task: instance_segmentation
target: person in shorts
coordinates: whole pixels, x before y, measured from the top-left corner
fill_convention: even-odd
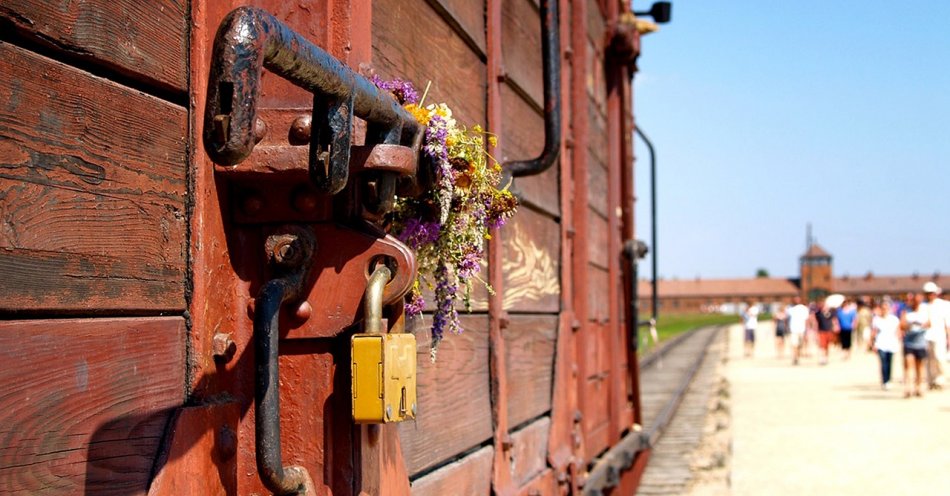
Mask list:
[[[784,357],[785,343],[785,339],[788,333],[788,316],[786,308],[781,305],[773,315],[773,320],[775,327],[776,354],[780,358]]]
[[[755,340],[755,333],[758,323],[758,306],[749,304],[743,313],[742,316],[744,327],[745,356],[748,357],[752,356]]]
[[[819,365],[823,365],[827,364],[829,356],[829,348],[834,339],[834,335],[838,330],[837,312],[835,308],[825,305],[824,302],[819,301],[815,316],[817,324],[818,336],[820,351]]]
[[[810,311],[808,307],[803,304],[800,297],[794,297],[793,304],[788,310],[788,333],[793,355],[793,365],[797,365],[800,359],[802,350],[805,340],[808,322],[810,318]]]
[[[926,308],[921,308],[922,296],[910,293],[905,300],[906,309],[901,319],[901,323],[904,365],[904,397],[909,398],[912,394],[917,397],[922,396],[921,389],[921,382],[924,364],[927,354],[927,344],[925,336],[926,331],[925,326],[927,322]],[[915,374],[913,385],[911,383],[911,369]]]

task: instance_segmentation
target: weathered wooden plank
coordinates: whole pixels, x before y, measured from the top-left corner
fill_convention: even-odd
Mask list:
[[[608,413],[609,377],[600,376],[593,378],[586,379],[586,401],[583,409],[584,414],[583,423],[585,430],[585,447],[588,458],[601,452],[608,446],[607,435]]]
[[[477,54],[457,36],[452,27],[424,0],[384,0],[373,3],[373,63],[378,73],[384,77],[398,77],[412,81],[419,87],[420,95],[428,80],[432,84],[424,104],[446,102],[451,106],[455,117],[462,123],[469,124],[484,123],[487,93],[485,65]]]
[[[540,18],[538,8],[529,0],[502,0],[502,53],[503,67],[508,78],[530,97],[535,107],[543,106],[543,87]]]
[[[588,273],[588,318],[592,321],[604,322],[609,319],[608,286],[610,284],[608,271],[594,266],[589,266]]]
[[[544,470],[547,466],[547,453],[548,435],[550,427],[550,417],[544,417],[511,434],[512,444],[512,478],[518,486],[525,485]]]
[[[587,325],[587,332],[583,344],[586,356],[586,378],[592,378],[600,376],[608,368],[605,368],[606,343],[605,339],[606,329],[605,325],[595,322],[589,322]]]
[[[0,258],[0,310],[164,310],[184,308],[185,228],[186,110],[5,43],[0,45],[0,121]]]
[[[587,209],[588,221],[588,239],[589,261],[591,264],[603,269],[609,269],[609,247],[607,242],[609,230],[609,221],[599,213],[593,209]]]
[[[608,207],[607,194],[608,182],[606,168],[599,165],[589,160],[590,167],[588,169],[589,202],[591,208],[598,213],[605,219],[608,214]],[[600,241],[606,243],[606,238]]]
[[[488,362],[488,320],[486,316],[461,316],[464,332],[458,335],[448,334],[439,346],[437,360],[433,363],[430,359],[427,339],[419,339],[417,391],[419,412],[415,421],[400,424],[399,429],[405,460],[410,474],[414,474],[480,444],[492,436]],[[421,332],[428,332],[427,326]]]
[[[504,258],[501,269],[504,274],[504,307],[510,311],[558,312],[560,303],[560,255],[560,230],[556,222],[527,208],[521,208],[504,228],[503,242]]]
[[[521,96],[506,85],[502,85],[501,93],[505,111],[500,147],[500,155],[498,159],[503,162],[511,160],[530,160],[540,155],[544,145],[544,124],[542,115],[534,108],[530,107]],[[533,205],[552,216],[558,216],[560,212],[558,195],[559,187],[559,163],[555,163],[550,169],[541,174],[516,179],[513,184],[513,189],[525,202]]]
[[[80,2],[52,2],[45,0],[6,0],[0,6],[0,19],[10,23],[21,33],[34,41],[64,52],[70,57],[74,57],[103,66],[167,89],[185,90],[187,86],[187,3],[179,0],[157,0],[145,2],[138,0],[88,0]]]
[[[604,168],[608,167],[608,149],[607,122],[607,115],[598,109],[595,101],[591,100],[588,108],[589,114],[590,135],[588,148],[590,155],[589,159],[591,164],[596,164]]]
[[[508,419],[510,425],[515,426],[550,410],[551,402],[555,345],[558,320],[556,315],[535,316],[519,315],[511,315],[509,328],[504,331],[508,386]]]
[[[463,36],[467,36],[478,49],[483,56],[486,52],[485,7],[485,0],[429,0],[436,4],[438,8],[444,11],[443,15],[449,17],[450,22],[456,23],[461,31]]]
[[[437,470],[411,483],[411,495],[416,496],[441,496],[454,494],[463,495],[490,495],[492,462],[494,450],[492,446],[486,446],[463,458]]]
[[[161,318],[46,320],[0,322],[0,385],[0,459],[0,494],[144,494],[169,414],[184,401],[185,381],[184,319],[177,317]]]

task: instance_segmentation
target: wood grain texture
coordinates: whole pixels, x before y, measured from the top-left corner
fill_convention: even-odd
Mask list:
[[[431,4],[435,3],[448,19],[457,24],[457,30],[461,30],[463,35],[469,37],[483,58],[486,52],[485,0],[429,0]]]
[[[187,2],[179,0],[156,0],[144,2],[139,0],[87,0],[79,2],[36,0],[6,0],[0,6],[0,18],[12,24],[21,33],[35,41],[64,52],[70,56],[89,61],[168,89],[185,90],[187,85]]]
[[[472,495],[472,496],[483,495],[488,496],[491,492],[491,476],[492,462],[494,451],[492,446],[486,446],[463,458],[440,468],[413,482],[411,486],[411,495],[419,496]]]
[[[502,52],[503,68],[508,79],[529,96],[534,106],[538,108],[543,107],[543,82],[540,17],[538,9],[531,0],[502,0]]]
[[[547,466],[547,453],[548,435],[550,427],[550,417],[544,417],[511,434],[512,444],[512,477],[517,486],[525,485],[544,470]]]
[[[0,45],[0,121],[0,281],[0,311],[110,310],[179,310],[184,309],[186,110],[4,43]]]
[[[587,300],[588,298],[588,318],[590,321],[605,322],[609,320],[608,287],[610,281],[608,271],[591,265],[588,265],[588,278],[589,282]]]
[[[589,161],[591,165],[588,169],[589,204],[591,209],[595,211],[605,219],[608,214],[608,206],[607,195],[608,181],[606,168]],[[606,244],[606,237],[602,241]]]
[[[467,125],[484,123],[486,118],[486,68],[479,56],[457,36],[453,28],[424,0],[384,0],[373,3],[373,63],[377,73],[386,78],[398,77],[412,81],[422,94],[428,80],[432,84],[424,104],[446,102],[452,107],[455,118]]]
[[[410,474],[418,473],[477,445],[492,437],[489,391],[488,349],[488,319],[484,316],[464,316],[460,318],[465,331],[458,335],[448,334],[439,346],[437,359],[434,363],[430,360],[429,349],[425,339],[420,338],[417,360],[418,372],[417,385],[419,412],[415,421],[398,424],[405,459]],[[427,325],[422,332],[429,332]]]
[[[589,108],[589,122],[591,134],[589,138],[589,143],[588,148],[590,155],[589,159],[591,166],[598,165],[604,168],[608,168],[608,151],[609,149],[607,135],[607,117],[597,106],[595,101],[591,100]]]
[[[609,225],[608,220],[599,213],[593,209],[587,209],[588,221],[588,237],[589,261],[591,264],[603,269],[609,269],[608,241]]]
[[[560,232],[558,224],[547,217],[523,207],[504,228],[503,241],[503,259],[502,270],[504,274],[503,294],[504,298],[504,308],[510,311],[558,312],[560,303]]]
[[[558,320],[556,315],[533,316],[521,315],[511,315],[509,328],[504,331],[508,386],[508,419],[510,425],[515,426],[549,411],[551,407],[554,358]]]
[[[95,494],[120,495],[144,493],[169,414],[184,401],[185,381],[184,319],[177,317],[163,318],[0,321],[0,384],[4,385],[0,397],[0,494]]]
[[[538,157],[543,150],[544,140],[544,125],[543,116],[534,108],[528,105],[522,96],[506,85],[502,85],[501,95],[504,107],[504,119],[499,143],[501,150],[499,160],[503,162],[514,160],[529,160]],[[558,173],[560,169],[559,163],[555,163],[550,169],[541,174],[516,179],[513,183],[513,191],[526,203],[534,206],[553,217],[560,216]]]

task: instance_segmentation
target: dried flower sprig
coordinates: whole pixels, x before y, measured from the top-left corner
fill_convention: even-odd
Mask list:
[[[422,294],[423,286],[434,290],[436,308],[432,328],[432,358],[446,331],[457,333],[461,331],[456,305],[460,298],[469,309],[473,281],[479,281],[492,293],[491,287],[478,277],[486,239],[490,239],[490,230],[500,228],[514,213],[519,203],[506,184],[501,186],[501,166],[486,152],[486,140],[494,146],[495,138],[477,125],[469,129],[457,123],[450,108],[443,103],[423,106],[410,82],[400,80],[384,81],[375,76],[373,81],[380,88],[391,92],[424,127],[423,153],[433,166],[435,174],[435,187],[419,196],[411,198],[398,197],[391,218],[391,232],[415,251],[419,267],[417,278],[407,300],[405,309],[408,316],[420,315],[425,305]]]

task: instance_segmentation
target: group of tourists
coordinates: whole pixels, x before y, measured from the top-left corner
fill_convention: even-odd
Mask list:
[[[941,389],[945,383],[943,364],[947,361],[950,330],[950,302],[941,298],[942,289],[933,282],[926,282],[920,292],[908,293],[902,297],[867,298],[851,299],[838,295],[806,305],[797,296],[791,305],[778,309],[771,315],[775,324],[776,348],[779,358],[784,356],[787,340],[792,352],[792,363],[797,365],[802,357],[812,349],[817,348],[818,364],[828,364],[830,347],[840,346],[843,359],[850,359],[852,347],[878,353],[880,361],[881,387],[886,390],[891,388],[893,357],[898,354],[903,360],[904,397],[921,396],[924,379],[929,389]],[[745,329],[746,357],[751,355],[755,337],[754,331],[758,323],[758,307],[750,304],[742,314]]]

